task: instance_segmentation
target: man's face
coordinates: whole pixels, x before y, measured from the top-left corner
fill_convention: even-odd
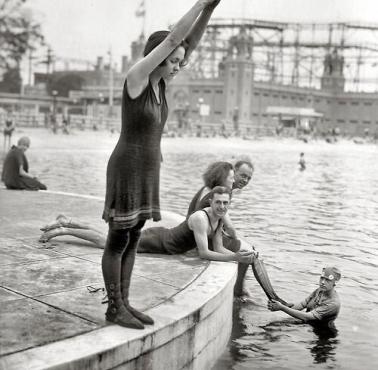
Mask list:
[[[325,291],[330,291],[335,285],[335,280],[331,280],[325,277],[321,276],[319,282],[319,284],[320,290]]]
[[[234,188],[242,189],[243,188],[249,183],[252,177],[253,173],[253,169],[246,164],[242,164],[239,168],[235,170],[234,180]]]
[[[26,152],[27,148],[28,149],[30,145],[30,143],[24,142],[25,143],[20,143],[18,146],[21,151]]]
[[[221,217],[222,217],[227,213],[230,202],[230,198],[229,194],[219,194],[215,193],[212,199],[210,204],[212,211],[216,216]]]

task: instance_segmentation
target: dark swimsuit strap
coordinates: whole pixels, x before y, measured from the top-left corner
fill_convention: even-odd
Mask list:
[[[218,224],[215,230],[214,230],[211,222],[210,217],[206,210],[205,209],[201,210],[205,213],[208,219],[211,229],[212,235],[216,233],[215,232],[218,228],[220,224],[221,220],[218,221]]]

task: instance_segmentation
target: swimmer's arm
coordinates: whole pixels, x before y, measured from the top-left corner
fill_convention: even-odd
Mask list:
[[[219,4],[220,0],[216,0],[211,4],[206,6],[186,36],[185,39],[188,45],[182,65],[185,66],[188,62],[188,60],[191,54],[195,49],[199,43],[202,37],[207,25],[214,10],[217,5]]]
[[[298,309],[294,308],[296,305],[290,308],[277,301],[272,300],[268,302],[268,307],[271,311],[275,311],[280,310],[295,318],[305,321],[316,320],[316,318],[312,312],[303,312]]]

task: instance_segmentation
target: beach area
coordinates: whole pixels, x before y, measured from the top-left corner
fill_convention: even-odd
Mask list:
[[[266,297],[249,271],[247,283],[252,293],[252,301],[246,304],[234,303],[233,328],[228,346],[213,369],[218,370],[234,369],[239,370],[251,367],[266,369],[302,369],[309,366],[318,369],[370,369],[378,360],[374,349],[378,342],[376,334],[378,320],[373,314],[378,306],[378,287],[374,279],[378,271],[376,219],[378,194],[377,145],[371,144],[358,145],[351,141],[344,140],[331,144],[321,140],[306,143],[292,138],[265,138],[250,140],[231,138],[164,137],[162,141],[161,203],[164,210],[184,215],[191,197],[202,185],[201,176],[208,164],[216,160],[225,160],[234,163],[239,159],[249,157],[256,167],[253,178],[247,189],[233,197],[230,213],[240,235],[254,245],[264,259],[272,281],[279,295],[291,300],[300,299],[306,296],[315,288],[314,281],[324,265],[337,265],[342,272],[342,278],[337,289],[342,301],[342,310],[336,322],[338,333],[334,338],[322,338],[308,326],[266,309]],[[119,134],[106,131],[74,131],[68,135],[56,134],[41,128],[19,128],[13,137],[30,136],[31,146],[27,153],[31,172],[47,185],[49,197],[63,193],[78,194],[99,199],[95,214],[87,213],[84,220],[94,222],[105,231],[106,225],[101,219],[101,203],[105,190],[105,174],[107,162]],[[38,214],[38,221],[43,218],[46,223],[62,211],[58,201],[44,204],[43,217]],[[300,152],[305,152],[306,170],[300,172],[298,162]],[[32,234],[38,237],[38,226],[32,218],[29,223],[37,230]]]

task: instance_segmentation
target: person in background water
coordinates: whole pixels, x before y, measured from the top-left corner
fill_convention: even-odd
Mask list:
[[[300,169],[299,167],[300,171],[302,171],[306,169],[306,163],[304,158],[304,154],[302,151],[300,154],[300,158],[298,163],[300,167]]]
[[[299,319],[305,322],[327,324],[325,325],[332,329],[334,325],[334,321],[338,315],[341,306],[339,297],[335,289],[336,282],[340,280],[341,274],[339,270],[335,267],[324,267],[319,282],[319,287],[304,300],[302,302],[295,304],[290,304],[289,307],[277,301],[268,301],[268,309],[272,311],[276,311],[280,310],[295,318]],[[306,313],[301,311],[306,308]]]
[[[122,101],[122,128],[119,140],[108,162],[105,203],[102,217],[109,225],[108,235],[102,261],[102,268],[105,285],[109,300],[106,315],[107,320],[125,327],[143,329],[145,324],[153,324],[153,319],[132,307],[129,302],[129,288],[138,242],[146,219],[160,220],[159,187],[160,163],[161,156],[160,143],[163,129],[168,113],[165,91],[166,82],[171,81],[179,71],[181,66],[186,64],[191,53],[200,41],[209,20],[220,0],[198,0],[170,31],[158,31],[150,35],[146,43],[142,59],[128,70],[124,85]]]
[[[4,151],[9,150],[9,149],[11,145],[11,139],[13,132],[15,129],[15,125],[13,120],[9,113],[5,120],[3,132],[4,138],[3,147]]]
[[[27,137],[21,137],[18,141],[17,146],[12,146],[4,160],[2,175],[2,179],[7,189],[18,190],[47,190],[47,186],[43,184],[36,178],[29,174],[29,167],[25,152],[30,146],[30,139]]]

